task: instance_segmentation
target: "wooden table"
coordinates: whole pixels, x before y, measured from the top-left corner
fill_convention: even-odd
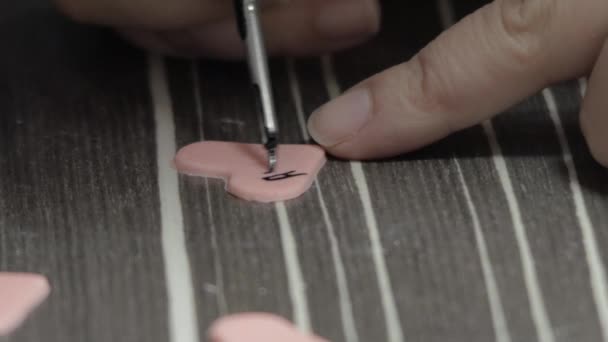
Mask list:
[[[260,132],[243,63],[162,59],[134,49],[106,31],[70,23],[51,10],[45,1],[23,0],[0,3],[0,271],[25,271],[46,274],[54,288],[51,297],[15,335],[1,342],[203,341],[208,324],[222,314],[245,311],[273,311],[336,342],[600,341],[608,334],[608,291],[604,267],[608,253],[608,172],[592,160],[577,123],[581,89],[578,82],[569,82],[536,95],[483,126],[475,127],[418,152],[391,160],[363,164],[331,160],[309,192],[297,200],[271,205],[249,204],[226,195],[221,181],[176,176],[169,163],[176,148],[202,139],[259,142]],[[298,143],[307,141],[297,113],[307,115],[336,91],[334,80],[343,89],[388,66],[406,60],[441,31],[439,11],[433,1],[384,1],[386,20],[382,34],[370,44],[326,59],[274,60],[272,66],[283,142]],[[453,1],[457,18],[481,5],[473,1]]]

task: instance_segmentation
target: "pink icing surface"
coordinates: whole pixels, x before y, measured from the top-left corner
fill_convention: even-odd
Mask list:
[[[50,289],[47,279],[42,276],[34,274],[8,273],[0,273],[0,336],[4,336],[9,334],[19,327],[31,312],[48,296]]]
[[[301,332],[290,322],[281,317],[265,313],[243,313],[222,318],[216,321],[211,327],[208,334],[210,342],[329,342],[317,336],[305,334]]]
[[[326,162],[325,152],[317,146],[309,145],[280,145],[277,150],[278,162],[276,170],[271,175],[267,174],[267,158],[266,151],[262,145],[228,142],[206,141],[189,145],[181,149],[175,157],[174,164],[179,172],[190,175],[226,179],[226,190],[236,196],[246,200],[262,202],[271,202],[287,200],[298,197],[309,189],[317,174]],[[275,176],[292,171],[296,174],[305,173],[304,175],[273,181],[264,180],[263,177]]]

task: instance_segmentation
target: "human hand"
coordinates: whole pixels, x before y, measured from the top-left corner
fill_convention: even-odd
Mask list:
[[[334,155],[350,159],[368,159],[392,156],[413,150],[483,121],[547,86],[556,82],[582,76],[592,71],[587,94],[584,100],[580,117],[582,128],[593,155],[604,167],[608,165],[608,0],[496,0],[468,17],[444,33],[407,63],[392,68],[361,83],[337,99],[322,107],[311,116],[308,126],[312,137]]]
[[[242,58],[246,52],[237,33],[237,27],[234,15],[233,1],[227,0],[54,0],[65,13],[78,21],[114,27],[126,37],[140,46],[170,55],[202,56],[220,58]],[[262,4],[265,8],[262,15],[263,24],[269,53],[296,56],[320,54],[355,45],[364,41],[378,31],[380,22],[380,11],[376,0],[267,0]]]

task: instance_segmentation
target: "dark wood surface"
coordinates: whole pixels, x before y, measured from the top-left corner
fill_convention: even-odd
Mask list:
[[[203,341],[208,324],[223,314],[246,311],[276,312],[336,342],[403,341],[527,342],[602,341],[608,336],[608,291],[604,270],[608,255],[608,172],[592,160],[577,122],[581,93],[579,81],[566,82],[524,101],[492,121],[460,133],[420,151],[389,160],[365,163],[330,160],[309,192],[298,199],[274,205],[249,204],[225,194],[223,182],[178,176],[169,166],[174,149],[203,139],[260,142],[260,123],[255,114],[245,63],[164,59],[134,49],[105,30],[78,25],[61,18],[44,1],[27,1],[0,3],[0,271],[24,271],[46,274],[54,288],[50,297],[16,333],[0,342]],[[368,45],[321,59],[271,61],[283,142],[308,142],[301,118],[329,99],[337,89],[345,89],[377,71],[406,60],[443,30],[439,7],[432,1],[384,1],[385,23],[381,34]],[[480,6],[482,1],[454,1],[452,13],[456,19]]]

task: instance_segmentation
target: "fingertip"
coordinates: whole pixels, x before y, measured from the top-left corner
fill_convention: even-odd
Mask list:
[[[311,136],[332,155],[351,160],[366,160],[393,157],[416,149],[446,136],[451,132],[442,115],[422,111],[413,103],[400,95],[404,90],[404,82],[398,78],[404,73],[397,73],[393,70],[388,70],[360,84],[343,95],[323,106],[310,117],[308,125]]]
[[[601,165],[606,168],[608,168],[608,150],[606,149],[599,150],[595,149],[596,150],[592,150],[592,154],[595,160]]]
[[[608,129],[608,116],[605,109],[608,105],[608,102],[605,95],[608,90],[608,40],[607,40],[599,56],[588,83],[587,91],[583,100],[580,116],[580,124],[588,146],[593,157],[604,167],[608,167],[608,135],[605,134]]]
[[[411,152],[439,140],[447,135],[440,130],[437,125],[429,121],[414,121],[409,124],[387,124],[381,121],[370,122],[366,128],[351,138],[340,143],[326,148],[328,153],[337,157],[352,160],[375,160],[394,157],[403,154]]]
[[[314,112],[309,119],[308,124],[308,128],[312,138],[324,147],[329,148],[349,140],[356,138],[356,136],[365,126],[371,120],[373,113],[373,108],[371,96],[367,88],[358,88],[348,92],[324,105]]]
[[[598,163],[605,167],[608,167],[608,139],[604,138],[606,128],[602,126],[594,126],[598,124],[595,117],[596,113],[589,112],[590,109],[588,104],[583,106],[580,116],[580,121],[581,129],[585,138],[587,145],[592,156]],[[585,102],[589,102],[588,98]]]

